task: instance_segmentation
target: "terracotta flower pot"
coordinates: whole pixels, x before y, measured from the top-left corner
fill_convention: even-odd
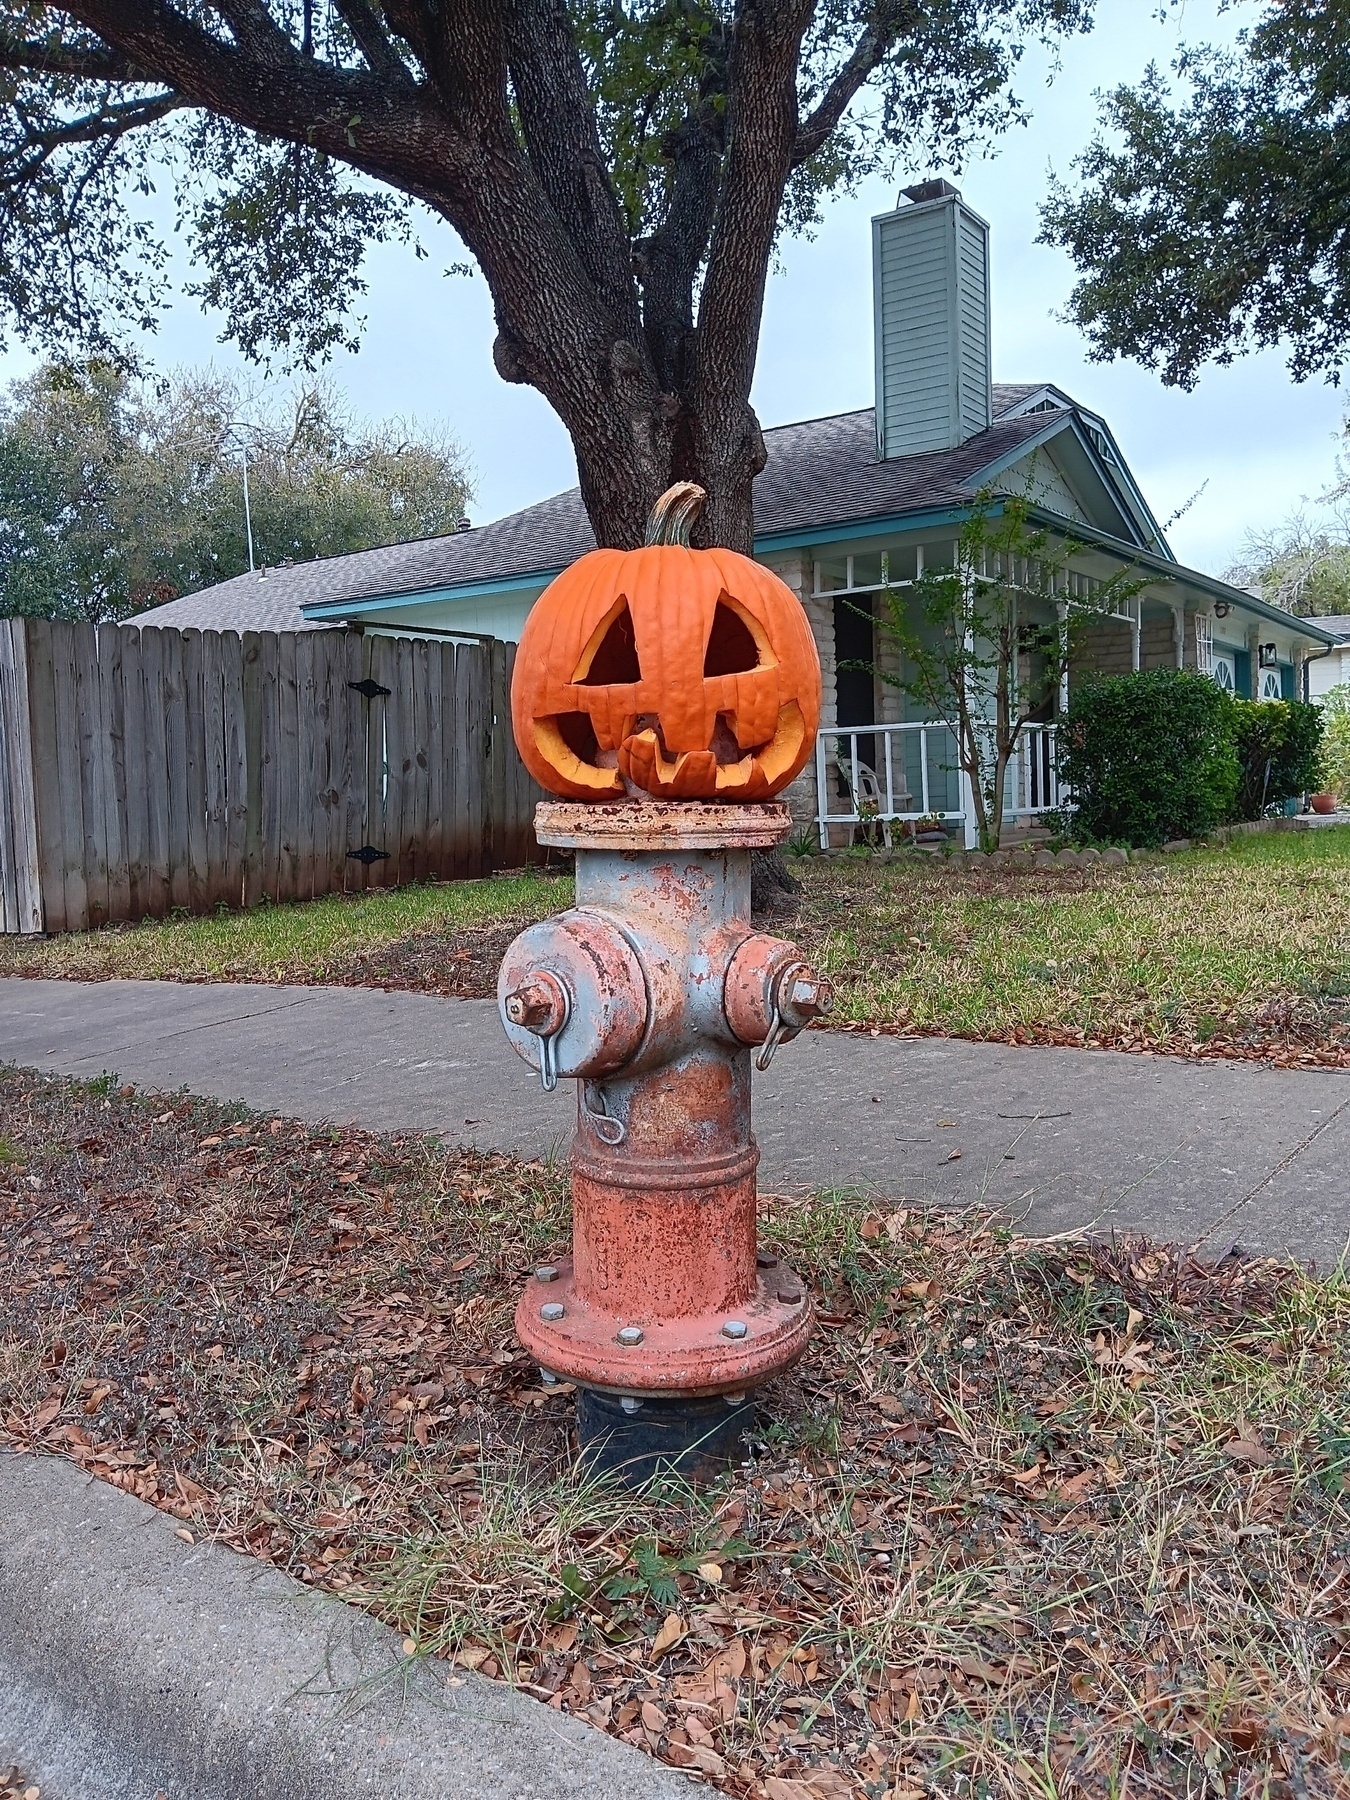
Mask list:
[[[1337,807],[1337,800],[1335,794],[1328,792],[1320,792],[1312,795],[1310,799],[1311,808],[1316,814],[1327,815],[1334,813]]]

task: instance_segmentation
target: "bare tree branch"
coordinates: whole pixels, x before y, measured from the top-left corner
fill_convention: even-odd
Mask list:
[[[812,0],[741,0],[734,19],[728,67],[727,140],[720,200],[710,246],[698,318],[698,369],[693,391],[693,446],[698,459],[713,455],[723,467],[736,467],[723,493],[705,513],[710,541],[749,551],[752,540],[750,487],[766,457],[761,433],[749,403],[769,261],[798,128],[797,77],[802,38],[814,9]],[[716,441],[706,441],[710,426]]]

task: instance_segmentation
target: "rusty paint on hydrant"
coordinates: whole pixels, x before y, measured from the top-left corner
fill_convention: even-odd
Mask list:
[[[543,801],[535,814],[540,843],[576,850],[576,906],[523,932],[508,949],[499,977],[499,1006],[507,1037],[549,1088],[565,1077],[577,1081],[577,1125],[572,1147],[573,1255],[535,1273],[516,1308],[516,1334],[548,1376],[566,1378],[592,1394],[619,1396],[626,1412],[646,1400],[724,1397],[734,1402],[800,1357],[811,1334],[815,1312],[804,1282],[756,1244],[756,1170],[760,1155],[751,1130],[751,1057],[761,1066],[830,1004],[830,991],[789,942],[754,931],[750,921],[750,853],[783,842],[790,820],[784,806],[636,800],[595,805]]]

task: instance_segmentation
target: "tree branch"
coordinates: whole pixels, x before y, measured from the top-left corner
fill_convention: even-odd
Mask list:
[[[30,176],[57,148],[76,143],[114,142],[140,126],[157,122],[183,104],[179,96],[169,93],[115,105],[47,128],[27,130],[18,148],[34,151],[14,173],[4,178],[3,185],[12,188]]]
[[[100,81],[136,81],[146,78],[131,60],[107,48],[76,51],[54,43],[32,43],[0,34],[0,68],[39,74],[53,74]]]
[[[644,342],[625,219],[606,166],[593,100],[566,7],[557,0],[509,0],[503,8],[508,65],[529,159],[556,214],[567,228],[602,301],[626,339],[640,350]]]
[[[413,77],[391,40],[373,6],[366,0],[334,0],[335,7],[350,31],[361,53],[374,73],[392,81],[412,85]]]
[[[852,100],[895,45],[903,31],[921,22],[921,10],[909,0],[882,0],[873,21],[863,32],[850,56],[831,82],[812,114],[799,127],[790,166],[797,167],[821,150],[837,127]]]
[[[638,251],[638,267],[643,287],[645,328],[664,390],[684,394],[694,373],[694,288],[707,251],[716,213],[725,140],[725,103],[729,39],[720,28],[708,38],[706,70],[701,78],[697,105],[682,124],[667,134],[661,147],[674,166],[666,217]]]
[[[798,127],[796,78],[803,35],[814,9],[813,0],[740,0],[733,24],[728,69],[726,148],[720,203],[712,236],[698,318],[698,370],[693,387],[696,457],[735,471],[720,502],[705,513],[707,540],[749,552],[752,546],[750,487],[766,456],[758,424],[749,403],[768,267]]]
[[[210,0],[210,4],[225,22],[238,46],[269,63],[285,63],[294,53],[294,47],[288,35],[275,21],[263,0]]]

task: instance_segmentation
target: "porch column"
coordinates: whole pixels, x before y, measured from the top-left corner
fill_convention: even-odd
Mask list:
[[[1179,608],[1175,603],[1172,607],[1173,619],[1173,636],[1176,668],[1182,671],[1185,667],[1185,610],[1183,602]]]
[[[1142,596],[1136,595],[1130,603],[1132,612],[1131,623],[1131,656],[1133,673],[1139,673],[1141,668]]]
[[[970,778],[963,768],[959,777],[959,794],[963,817],[963,844],[967,851],[979,848],[978,832],[972,795]]]

